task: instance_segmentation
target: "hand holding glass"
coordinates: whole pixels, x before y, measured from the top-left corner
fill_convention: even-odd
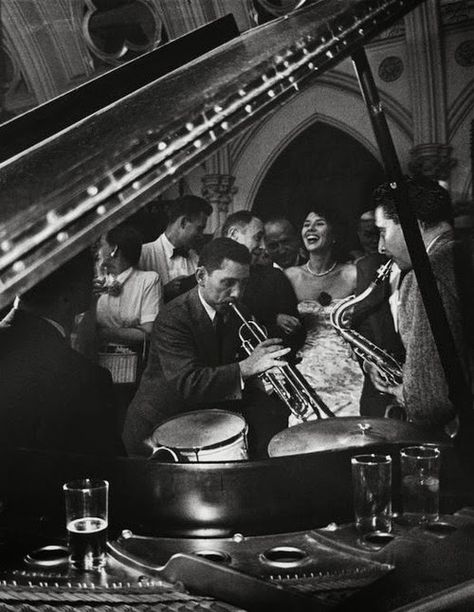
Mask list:
[[[105,566],[108,519],[108,495],[109,483],[104,480],[83,479],[70,482],[63,485],[63,489],[65,493],[66,519],[70,551],[70,563],[75,569],[84,570],[97,570]]]
[[[401,449],[401,468],[402,488],[401,486],[403,514],[410,522],[421,523],[435,521],[439,518],[439,477],[440,451],[437,447],[423,446],[413,446]]]
[[[387,455],[366,454],[352,457],[352,476],[354,499],[354,507],[356,527],[363,534],[374,532],[390,532],[392,528],[391,497],[391,457]]]

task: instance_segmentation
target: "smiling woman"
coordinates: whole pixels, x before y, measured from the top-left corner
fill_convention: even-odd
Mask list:
[[[306,216],[301,233],[303,244],[310,257],[305,265],[287,268],[286,273],[292,284],[299,302],[298,309],[302,317],[307,333],[306,343],[300,352],[302,359],[298,367],[335,414],[342,416],[354,416],[359,414],[359,400],[363,379],[363,374],[358,364],[331,327],[329,315],[335,304],[355,291],[356,283],[356,268],[354,264],[341,262],[341,231],[339,222],[330,210],[315,209]]]

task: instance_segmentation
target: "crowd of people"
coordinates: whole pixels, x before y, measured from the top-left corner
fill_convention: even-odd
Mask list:
[[[307,211],[299,233],[284,216],[263,220],[251,211],[239,211],[229,215],[216,236],[204,243],[204,233],[212,208],[203,198],[185,195],[170,204],[167,226],[154,242],[143,244],[139,230],[126,223],[106,233],[95,251],[95,262],[89,252],[83,252],[23,295],[1,326],[0,437],[2,444],[101,454],[150,455],[149,439],[156,427],[172,416],[203,408],[220,408],[242,415],[248,424],[249,457],[264,458],[272,436],[299,421],[262,378],[265,373],[278,376],[288,364],[297,369],[336,416],[401,417],[428,426],[455,428],[456,408],[452,402],[400,223],[392,187],[386,183],[375,190],[371,208],[361,216],[358,230],[360,247],[349,253],[340,221],[332,209],[316,205]],[[433,270],[465,377],[469,379],[465,308],[468,269],[460,271],[449,194],[437,183],[427,179],[407,179],[407,190]],[[331,323],[330,312],[348,296],[362,293],[373,280],[378,268],[389,259],[393,262],[391,276],[348,314],[347,324],[399,360],[403,368],[402,382],[388,381],[376,367],[352,350]],[[85,356],[70,346],[69,338],[78,314],[89,309],[94,349]],[[243,351],[239,334],[240,320],[228,306],[231,299],[248,320],[254,319],[266,332],[266,338]],[[137,365],[126,385],[97,363],[102,355],[135,356]]]

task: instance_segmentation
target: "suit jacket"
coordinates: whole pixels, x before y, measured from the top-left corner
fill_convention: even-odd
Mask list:
[[[288,346],[295,352],[303,346],[306,336],[306,332],[303,326],[288,336],[283,334],[281,329],[276,324],[276,315],[282,313],[299,318],[296,296],[293,287],[284,272],[272,266],[253,265],[250,269],[250,277],[243,298],[243,302],[258,322],[266,327],[269,337],[281,337]]]
[[[426,426],[446,425],[455,415],[458,407],[452,405],[446,380],[414,271],[410,270],[404,277],[400,287],[400,299],[399,322],[400,334],[406,350],[403,379],[403,392],[408,419]],[[454,233],[450,230],[441,235],[429,251],[429,257],[449,326],[453,335],[454,345],[469,384],[468,356],[466,326],[463,315],[467,314],[463,307],[462,301],[468,297],[465,292],[468,284],[472,288],[471,270],[461,261],[457,261],[457,245],[454,239]],[[472,317],[472,309],[468,316]]]
[[[123,433],[124,443],[129,454],[149,454],[150,450],[144,442],[156,426],[169,417],[180,412],[203,407],[234,408],[242,396],[240,371],[236,358],[240,343],[237,331],[240,324],[236,317],[229,317],[224,335],[220,354],[214,327],[200,300],[197,287],[166,304],[155,321],[151,337],[149,359],[138,390],[128,410]]]
[[[110,373],[86,359],[83,355],[71,349],[67,341],[51,323],[39,317],[17,309],[9,325],[0,329],[0,442],[3,446],[48,449],[61,451],[107,455],[117,454],[122,448],[115,432],[115,400]]]

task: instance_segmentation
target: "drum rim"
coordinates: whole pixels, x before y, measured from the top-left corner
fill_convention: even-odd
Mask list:
[[[205,409],[201,410],[197,410],[184,412],[173,416],[167,419],[154,428],[151,436],[152,442],[164,447],[170,448],[179,452],[188,452],[193,453],[216,449],[223,448],[234,443],[242,437],[245,439],[248,429],[248,425],[244,417],[238,413],[235,413],[227,410],[219,409]],[[189,447],[179,446],[173,446],[160,442],[154,435],[157,429],[169,422],[187,415],[198,413],[199,412],[211,412],[234,416],[239,418],[243,423],[243,429],[236,434],[219,442],[215,442],[209,445]]]

